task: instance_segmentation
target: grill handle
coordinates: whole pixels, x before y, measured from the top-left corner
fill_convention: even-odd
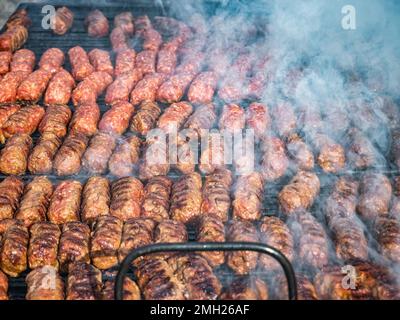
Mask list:
[[[278,250],[270,246],[261,243],[245,242],[227,242],[223,243],[213,242],[191,242],[187,243],[166,243],[154,244],[137,248],[137,249],[130,252],[120,265],[116,279],[115,290],[115,300],[123,300],[123,283],[129,269],[133,261],[139,257],[152,253],[167,252],[219,251],[254,251],[271,256],[279,262],[283,269],[288,283],[288,292],[289,300],[297,300],[297,289],[295,273],[289,260]]]

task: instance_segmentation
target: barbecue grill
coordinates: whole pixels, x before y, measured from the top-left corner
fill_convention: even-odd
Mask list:
[[[279,250],[261,243],[228,242],[224,243],[196,243],[196,229],[194,225],[188,225],[189,243],[156,244],[140,248],[130,253],[120,265],[108,271],[119,271],[116,278],[115,299],[122,300],[123,282],[126,276],[134,277],[131,268],[132,261],[139,257],[154,253],[167,252],[233,251],[254,251],[271,256],[279,262],[283,269],[288,285],[289,300],[297,299],[297,288],[295,271],[304,272],[313,277],[319,272],[316,268],[293,267],[289,261]],[[29,29],[29,38],[23,47],[33,51],[39,58],[47,48],[59,48],[64,52],[78,44],[87,51],[97,48],[111,51],[109,37],[95,38],[89,36],[85,27],[84,20],[94,7],[86,5],[84,1],[74,1],[67,6],[74,12],[74,22],[72,28],[63,36],[54,35],[50,30],[44,30],[41,24],[44,15],[41,11],[44,4],[36,4],[24,3],[19,5],[18,9],[27,8],[32,25]],[[313,169],[321,181],[321,189],[318,198],[309,210],[311,212],[316,212],[317,221],[323,223],[324,217],[318,213],[323,212],[325,201],[330,194],[333,186],[333,177],[350,177],[360,180],[367,170],[382,173],[392,180],[400,175],[388,152],[383,160],[372,169],[347,169],[335,174],[328,173],[319,167]],[[175,16],[169,1],[137,1],[133,3],[106,0],[102,0],[95,8],[100,9],[111,22],[116,15],[124,11],[131,11],[136,16],[147,15],[152,19],[156,16]],[[266,184],[263,196],[262,216],[277,215],[284,219],[285,215],[281,211],[278,204],[278,195],[282,188],[289,183],[294,176],[294,172],[288,172],[273,183]],[[16,278],[9,278],[9,293],[10,299],[25,299],[26,287],[25,279],[27,271]],[[224,9],[226,2],[212,1],[203,1],[204,12],[211,15],[216,11]],[[221,266],[216,272],[225,286],[232,277],[232,272],[227,266]],[[391,137],[389,128],[383,125],[375,129],[390,142]],[[73,179],[78,180],[83,183],[92,175],[82,170],[78,175],[74,175]],[[104,100],[103,94],[97,100],[102,115],[109,109]],[[46,176],[55,184],[72,177],[61,177],[53,173]],[[181,176],[178,171],[172,170],[167,174],[174,182]],[[369,248],[378,248],[376,240],[368,233]],[[225,102],[216,97],[214,103],[220,111]],[[268,280],[271,275],[267,272],[259,273],[255,271],[254,274]],[[35,176],[27,173],[21,177],[24,182],[32,180]],[[244,99],[241,104],[246,109],[253,99]],[[71,71],[71,66],[67,58],[64,68]],[[32,136],[34,143],[38,140],[39,135],[36,131]],[[103,175],[112,181],[115,177],[108,173]],[[55,1],[51,3],[57,7],[65,3]],[[134,42],[134,49],[140,52],[140,45]],[[381,261],[372,254],[371,261],[376,262]],[[311,143],[305,133],[303,138],[306,143]],[[245,5],[240,1],[236,1],[235,6]],[[1,181],[8,176],[0,174]],[[160,103],[163,109],[168,105]],[[289,102],[291,97],[286,97]],[[233,9],[228,6],[227,10]],[[304,62],[305,67],[308,62]],[[66,275],[62,275],[65,280]],[[104,280],[108,280],[107,275]]]

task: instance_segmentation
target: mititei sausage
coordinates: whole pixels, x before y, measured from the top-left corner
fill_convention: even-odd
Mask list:
[[[12,176],[10,177],[6,177],[0,184],[0,221],[4,219],[10,219],[14,217],[14,214],[18,207],[19,203],[21,197],[23,192],[24,186],[23,182],[18,178]]]
[[[133,105],[126,101],[121,101],[113,105],[112,108],[105,113],[100,121],[98,126],[100,131],[101,131],[116,135],[121,135],[128,129],[130,119],[134,111]]]
[[[17,133],[22,134],[24,133],[30,135],[35,132],[37,128],[45,113],[44,108],[38,105],[33,105],[22,108],[18,111],[9,117],[1,129],[5,137],[10,137]]]
[[[111,31],[110,36],[110,40],[112,48],[114,52],[118,52],[123,51],[129,49],[128,38],[127,34],[124,31],[121,27],[116,27]]]
[[[90,254],[94,265],[100,269],[108,269],[118,264],[118,252],[121,242],[123,223],[121,220],[113,216],[99,216],[94,224],[91,240]]]
[[[132,13],[128,11],[119,14],[114,17],[114,26],[116,27],[120,27],[124,32],[126,34],[130,37],[134,35],[134,19]]]
[[[118,52],[116,57],[114,74],[117,77],[127,72],[131,72],[135,68],[136,54],[135,50],[130,48],[125,50],[121,51]]]
[[[86,104],[79,106],[73,115],[69,127],[70,131],[75,133],[82,134],[89,136],[94,135],[97,131],[97,126],[100,116],[100,110],[98,104]]]
[[[141,159],[139,163],[139,177],[144,180],[146,180],[156,176],[163,175],[167,175],[170,169],[170,164],[169,160],[168,147],[166,139],[162,139],[158,140],[147,140],[143,151]]]
[[[12,277],[16,277],[27,269],[27,255],[29,239],[29,234],[27,228],[21,224],[17,223],[10,226],[5,233],[2,241],[2,245],[0,249],[0,269],[7,274]]]
[[[48,210],[47,215],[50,221],[57,224],[63,224],[67,222],[74,221],[79,221],[79,210],[81,201],[81,197],[82,185],[79,181],[73,180],[67,180],[61,182],[55,189],[51,198],[50,205]]]
[[[145,50],[157,52],[162,43],[162,37],[160,33],[156,30],[154,28],[150,27],[145,30],[142,36],[144,39],[142,47]]]
[[[41,68],[35,71],[28,76],[19,86],[17,92],[17,100],[24,101],[37,102],[41,97],[45,91],[48,84],[52,76],[52,74],[44,69]]]
[[[343,169],[345,165],[345,152],[343,146],[336,142],[325,134],[317,133],[312,135],[311,141],[318,153],[317,161],[320,166],[325,172],[332,173],[336,173]]]
[[[82,166],[89,172],[95,174],[100,174],[105,172],[107,168],[107,164],[110,157],[116,145],[116,137],[108,133],[103,132],[99,132],[92,137],[90,141],[89,145],[82,159]]]
[[[143,198],[143,186],[141,182],[137,179],[133,177],[125,177],[127,178],[122,178],[113,182],[111,189],[111,193],[112,195],[110,209],[110,214],[120,219],[125,222],[131,218],[136,218],[140,216],[140,210]]]
[[[9,51],[0,51],[0,75],[3,75],[9,72],[10,65],[12,58],[12,53]]]
[[[20,110],[21,106],[16,104],[10,104],[12,105],[0,106],[0,129],[3,125],[3,124],[7,121],[10,116]],[[0,142],[4,143],[4,141],[2,141]]]
[[[101,300],[102,276],[101,271],[92,265],[87,263],[81,262],[75,262],[70,264],[67,282],[66,297],[67,300]]]
[[[109,215],[109,208],[111,195],[110,192],[110,184],[107,178],[102,177],[98,176],[93,176],[88,179],[84,187],[82,195],[81,215],[82,221],[87,222],[91,222],[100,216]]]
[[[107,19],[104,15],[100,10],[96,9],[96,10],[91,11],[85,20],[85,24],[87,27],[88,32],[89,36],[94,37],[103,37],[107,35],[109,31],[109,24]]]
[[[26,76],[32,72],[35,66],[35,60],[36,60],[34,52],[30,50],[26,49],[20,49],[13,54],[12,60],[10,64],[10,71],[13,72],[20,72],[18,71],[24,72]]]
[[[88,225],[84,223],[75,221],[63,224],[58,253],[58,258],[60,265],[60,269],[65,272],[68,272],[70,264],[74,262],[83,262],[90,263],[89,247],[90,237],[90,229]]]
[[[75,133],[71,132],[66,138],[54,158],[53,164],[53,168],[57,175],[63,176],[66,175],[70,175],[78,173],[81,167],[81,159],[85,151],[88,144],[88,137],[81,133]]]
[[[245,127],[245,113],[244,109],[240,106],[235,104],[227,104],[229,105],[224,105],[221,116],[220,115],[219,126],[220,130],[225,130],[225,131],[234,133],[235,132],[241,130]]]
[[[51,266],[58,269],[59,263],[57,259],[58,247],[61,232],[57,224],[54,224],[50,222],[37,222],[31,226],[30,231],[30,240],[28,252],[28,260],[30,269],[34,269],[40,267],[47,266]]]
[[[27,288],[26,300],[64,300],[64,285],[63,281],[61,277],[58,273],[57,269],[51,266],[44,266],[35,269],[28,274],[26,278]]]
[[[64,63],[65,56],[62,50],[61,50],[57,48],[50,48],[43,53],[39,62],[39,67],[49,72],[53,75],[59,71]]]
[[[312,170],[314,166],[314,155],[310,147],[296,134],[292,134],[288,138],[286,146],[287,151],[290,158],[294,163],[296,168],[303,170]]]
[[[72,100],[75,106],[79,105],[84,104],[96,103],[97,97],[102,94],[102,93],[112,82],[112,76],[105,72],[101,71],[95,71],[84,79],[84,80],[77,85],[72,94]]]
[[[202,72],[194,79],[189,89],[188,94],[188,98],[191,103],[195,103],[204,104],[211,103],[213,98],[215,89],[217,85],[218,78],[214,72]]]
[[[69,107],[65,105],[53,106],[55,105],[51,105],[46,108],[46,112],[39,126],[38,131],[42,134],[46,132],[48,133],[50,132],[61,138],[67,135],[67,126],[71,117],[72,113]]]
[[[3,174],[12,175],[20,175],[26,172],[28,157],[30,150],[32,146],[32,140],[30,136],[26,134],[16,134],[8,140],[6,144],[0,153],[0,170]]]
[[[48,84],[46,92],[44,98],[44,103],[47,105],[56,105],[60,104],[64,105],[68,104],[69,100],[70,100],[72,91],[75,86],[75,80],[68,71],[62,69],[54,75]]]
[[[167,133],[171,133],[175,131],[177,133],[182,125],[186,122],[187,118],[192,114],[193,108],[191,104],[187,102],[181,101],[183,102],[172,103],[169,107],[165,109],[163,113],[160,117],[157,122],[157,127]]]
[[[157,53],[156,51],[148,50],[143,50],[136,55],[135,66],[135,67],[140,69],[143,73],[144,74],[150,74],[156,72],[156,61]]]
[[[5,32],[0,35],[0,51],[11,51],[13,52],[22,47],[28,38],[28,30],[24,26],[18,25],[20,26],[14,26],[10,28],[8,28]]]
[[[265,136],[271,125],[271,118],[269,114],[269,109],[266,105],[256,102],[252,102],[249,106],[246,111],[246,124],[250,129],[254,130],[254,134],[257,139],[260,139]]]
[[[233,281],[230,282],[228,287],[225,290],[220,297],[220,300],[269,300],[269,289],[265,282],[260,278],[255,276],[247,275],[248,276],[234,277]],[[286,281],[286,277],[284,280]]]
[[[53,167],[53,159],[62,142],[61,138],[55,134],[51,132],[44,132],[41,136],[30,154],[28,160],[28,169],[31,173],[36,174],[47,174],[51,172]]]
[[[135,34],[138,36],[142,36],[143,32],[148,29],[152,27],[152,24],[148,16],[146,15],[145,15],[137,17],[134,21],[135,30]]]
[[[164,176],[158,176],[150,179],[147,183],[144,190],[144,198],[141,212],[141,216],[151,218],[159,222],[165,219],[169,219],[170,195],[171,191],[172,181],[168,177]]]
[[[95,49],[91,50],[88,54],[89,60],[92,65],[95,69],[97,71],[102,71],[107,73],[111,76],[115,75],[114,74],[114,71],[113,66],[111,62],[110,55],[107,51],[99,49]]]
[[[17,90],[19,86],[27,76],[28,75],[24,72],[8,72],[0,81],[0,103],[15,103],[17,99]]]
[[[57,9],[56,12],[53,22],[52,29],[55,34],[62,35],[66,33],[71,27],[73,23],[74,17],[74,16],[73,12],[66,7],[65,6]]]
[[[170,75],[174,72],[177,62],[177,56],[175,51],[164,48],[163,48],[158,52],[157,61],[157,67],[156,69],[158,73],[163,73],[169,75]]]
[[[110,158],[108,163],[110,172],[114,175],[118,177],[123,177],[131,175],[134,170],[135,165],[138,164],[140,154],[140,150],[142,142],[139,138],[135,136],[130,136],[132,137],[125,138],[121,141],[118,141],[118,144]]]
[[[152,129],[153,129],[155,125],[157,120],[161,113],[161,109],[156,102],[148,101],[143,101],[140,105],[138,110],[134,116],[133,115],[132,121],[130,127],[130,131],[137,133],[144,136]]]
[[[31,27],[32,22],[28,15],[28,13],[26,9],[19,9],[13,13],[8,19],[6,23],[7,28],[11,28],[17,26],[23,26],[27,28]]]
[[[34,223],[46,220],[46,213],[50,200],[53,190],[52,184],[48,178],[44,176],[34,177],[34,179],[26,185],[22,199],[18,210],[16,214],[15,218],[22,221],[26,227],[30,227]]]
[[[267,181],[274,181],[284,176],[288,168],[289,160],[286,154],[285,146],[283,141],[276,137],[267,136],[263,139],[262,148],[263,153],[261,161],[261,171],[263,178]]]
[[[155,101],[156,99],[158,89],[165,79],[165,75],[156,73],[152,73],[154,74],[149,74],[144,77],[136,86],[131,93],[130,97],[130,101],[133,105],[137,105],[145,101]]]
[[[68,50],[68,52],[70,63],[71,63],[72,73],[73,76],[76,81],[81,81],[95,71],[94,67],[90,64],[89,58],[86,52],[82,47],[77,46],[72,48]]]
[[[203,129],[207,131],[212,128],[216,120],[217,116],[215,112],[215,107],[211,104],[207,104],[198,106],[185,123],[184,128],[194,130],[197,134],[198,138],[201,137],[201,130]]]
[[[157,92],[157,100],[161,102],[167,103],[171,103],[180,101],[184,94],[187,88],[193,79],[195,75],[188,73],[180,73],[170,76],[166,81],[162,83]]]
[[[232,204],[233,208],[233,216],[235,219],[248,220],[256,220],[261,217],[262,201],[262,196],[264,188],[264,183],[261,174],[257,172],[253,172],[246,175],[239,176],[239,177],[234,188],[234,199]]]
[[[115,103],[122,101],[129,101],[130,94],[132,90],[136,85],[142,78],[142,72],[138,69],[133,69],[132,71],[128,71],[122,74],[115,79],[114,82],[109,85],[106,92],[105,99],[106,104],[112,105]]]

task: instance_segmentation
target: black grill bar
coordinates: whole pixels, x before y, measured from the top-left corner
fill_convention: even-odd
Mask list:
[[[144,246],[130,252],[120,265],[116,279],[115,286],[115,300],[123,300],[123,286],[124,280],[131,266],[133,261],[139,257],[153,253],[168,252],[223,251],[255,251],[260,253],[269,255],[279,262],[283,269],[288,283],[288,292],[289,300],[297,300],[297,288],[295,272],[290,262],[280,251],[275,248],[262,243],[244,242],[227,242],[223,243],[215,242],[204,242],[202,243],[191,242],[187,243],[163,243]]]

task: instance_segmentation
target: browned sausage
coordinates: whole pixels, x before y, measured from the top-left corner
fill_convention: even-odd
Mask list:
[[[64,63],[65,57],[63,51],[58,48],[50,48],[43,53],[39,62],[39,67],[49,72],[53,75],[60,71]]]
[[[141,216],[150,218],[158,222],[169,218],[170,196],[172,183],[171,179],[165,176],[158,176],[150,179],[147,183],[144,189],[144,199],[142,205],[141,212]]]
[[[142,78],[142,74],[140,69],[133,69],[122,74],[115,79],[113,83],[109,85],[106,92],[105,99],[106,104],[112,105],[119,102],[124,101],[129,101],[130,94],[132,90],[136,85]]]
[[[0,51],[0,75],[3,75],[9,72],[11,60],[12,60],[12,53],[9,51]]]
[[[108,163],[110,172],[114,175],[118,177],[123,177],[131,175],[134,169],[134,166],[138,163],[140,154],[141,141],[137,136],[132,136],[128,138],[124,138],[122,141],[118,141],[118,144],[110,158]]]
[[[19,86],[17,92],[17,100],[23,101],[36,102],[39,100],[45,91],[48,84],[51,78],[52,74],[44,69],[38,69],[29,75]]]
[[[62,69],[55,74],[48,84],[46,92],[44,98],[44,103],[47,105],[56,105],[60,104],[64,105],[68,104],[71,97],[72,91],[75,86],[75,80],[68,71]]]
[[[27,167],[28,157],[30,150],[32,146],[32,140],[30,136],[26,134],[16,134],[8,140],[6,144],[0,153],[0,170],[3,174],[12,175],[20,175],[25,173]]]
[[[99,132],[92,137],[89,143],[89,145],[83,156],[82,161],[82,166],[89,172],[93,174],[100,174],[106,172],[107,168],[108,161],[116,145],[116,138],[112,135],[108,133],[103,132]]]
[[[266,135],[267,131],[270,130],[271,124],[271,118],[269,114],[269,109],[266,105],[259,103],[254,102],[249,105],[246,111],[246,123],[248,127],[254,130],[254,134],[257,139],[261,139],[262,137]]]
[[[140,80],[136,86],[132,91],[130,97],[130,102],[135,106],[145,101],[155,101],[158,89],[165,79],[165,75],[156,73],[146,75],[142,80]]]
[[[109,209],[111,196],[110,191],[110,184],[107,178],[102,177],[98,176],[93,176],[88,179],[84,187],[82,195],[81,215],[82,221],[86,222],[90,222],[94,220],[100,216],[109,215]]]
[[[91,11],[85,20],[85,24],[87,27],[88,32],[89,36],[94,37],[103,37],[107,35],[109,31],[109,24],[107,19],[101,11],[97,9],[96,9],[92,11]]]
[[[218,79],[216,74],[212,72],[202,72],[194,79],[189,89],[188,94],[188,98],[191,103],[195,103],[204,104],[211,103],[213,98]]]
[[[114,72],[116,78],[117,77],[127,72],[131,72],[133,71],[135,67],[136,53],[134,49],[125,49],[127,50],[119,51],[117,54],[115,64],[115,68]]]
[[[26,76],[31,73],[32,73],[35,66],[35,60],[36,60],[34,52],[30,50],[26,49],[20,49],[13,54],[12,60],[10,64],[10,71],[13,72],[21,72],[25,73]]]
[[[28,38],[28,31],[26,27],[19,25],[18,26],[14,26],[8,29],[0,35],[0,50],[3,51],[11,51],[13,52],[22,47]]]
[[[16,211],[19,205],[20,198],[23,192],[24,186],[23,182],[18,178],[12,176],[10,177],[6,177],[0,184],[0,221],[4,219],[9,219],[13,218]]]
[[[71,10],[64,6],[57,9],[56,12],[54,19],[54,23],[52,27],[54,33],[60,35],[62,35],[66,33],[71,27],[73,23],[74,18],[74,14]]]
[[[62,138],[62,137],[66,136],[67,132],[67,126],[71,118],[72,113],[69,107],[65,105],[60,105],[56,106],[54,105],[50,105],[46,108],[46,112],[42,120],[39,125],[38,131],[42,134],[47,133],[54,133],[58,137]]]
[[[113,66],[111,62],[110,55],[107,51],[99,49],[95,49],[91,50],[88,54],[89,60],[92,66],[94,67],[95,71],[99,71],[108,73],[111,76],[115,75],[114,74]]]
[[[63,281],[61,277],[58,273],[57,269],[51,266],[44,266],[35,269],[28,274],[26,278],[27,288],[26,300],[64,300],[64,285]]]
[[[97,125],[100,118],[100,111],[99,106],[95,103],[91,104],[84,104],[79,106],[74,113],[71,121],[69,126],[70,132],[78,134],[83,134],[89,136],[94,135],[97,131]]]
[[[27,74],[23,72],[8,72],[0,81],[0,103],[15,103],[17,99],[17,90],[19,86],[27,76]]]
[[[62,140],[55,134],[51,132],[44,132],[41,136],[30,154],[28,160],[28,169],[31,173],[36,174],[47,174],[51,172],[53,167],[53,159],[58,150],[62,143]]]
[[[71,63],[72,73],[73,76],[76,81],[81,81],[95,71],[94,67],[90,64],[89,59],[89,58],[86,52],[82,47],[77,46],[72,48],[68,50],[68,52],[70,63]]]
[[[119,27],[123,29],[124,33],[131,37],[132,36],[134,35],[134,30],[135,32],[134,25],[134,19],[132,14],[130,11],[126,11],[119,14],[114,17],[114,25],[115,27]]]
[[[135,66],[137,68],[141,70],[143,74],[151,74],[156,72],[156,60],[157,52],[152,50],[143,50],[136,55]]]
[[[101,131],[109,133],[115,135],[121,135],[128,129],[130,119],[134,111],[133,105],[126,101],[121,101],[114,104],[111,109],[104,113],[100,121],[98,126]]]

